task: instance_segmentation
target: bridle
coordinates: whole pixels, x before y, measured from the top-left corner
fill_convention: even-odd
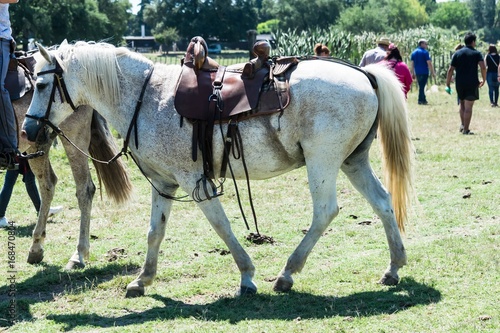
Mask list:
[[[50,97],[46,112],[43,117],[39,117],[26,114],[26,118],[34,119],[40,122],[44,125],[46,125],[53,129],[57,134],[61,134],[63,132],[49,120],[52,104],[55,100],[55,96],[56,88],[59,92],[60,97],[62,103],[69,103],[73,111],[77,112],[77,109],[73,103],[67,89],[64,79],[62,75],[64,71],[59,62],[55,57],[55,68],[50,70],[38,72],[36,76],[54,73],[54,80]]]

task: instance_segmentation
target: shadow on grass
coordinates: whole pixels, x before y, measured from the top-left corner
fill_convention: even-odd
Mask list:
[[[157,320],[172,320],[180,318],[198,318],[205,321],[223,322],[227,321],[233,324],[246,320],[293,320],[299,317],[303,319],[318,319],[337,316],[346,317],[368,317],[383,314],[389,314],[402,311],[410,307],[435,303],[441,301],[441,293],[432,287],[417,282],[409,277],[402,280],[398,286],[378,291],[361,292],[342,297],[314,295],[306,293],[292,292],[284,294],[260,295],[237,297],[225,297],[208,304],[194,305],[171,299],[158,295],[143,296],[158,300],[164,304],[139,313],[135,312],[118,317],[106,317],[95,314],[48,315],[47,319],[63,325],[65,330],[69,331],[79,326],[93,326],[99,328],[134,325]]]
[[[31,277],[20,283],[15,283],[14,289],[11,286],[7,275],[6,277],[8,285],[0,287],[0,327],[10,326],[9,317],[9,304],[14,299],[16,303],[18,320],[29,321],[33,319],[30,310],[31,305],[41,302],[53,301],[63,293],[76,294],[84,293],[100,284],[111,280],[118,275],[122,275],[136,274],[140,267],[136,265],[113,263],[105,265],[101,267],[88,267],[83,270],[65,271],[61,267],[42,263],[38,264],[44,268]],[[16,291],[11,297],[12,290]]]
[[[20,225],[16,223],[15,225],[16,233],[16,237],[24,237],[31,238],[33,234],[33,231],[36,225],[36,223],[35,222],[25,225]],[[51,218],[47,219],[47,224],[55,224],[60,222],[57,222]]]

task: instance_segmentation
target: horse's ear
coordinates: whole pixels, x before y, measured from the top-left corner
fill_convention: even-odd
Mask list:
[[[44,48],[41,44],[37,43],[36,44],[41,54],[49,63],[53,63],[52,56],[49,54],[48,50]]]
[[[70,45],[69,44],[68,42],[67,39],[64,39],[62,43],[61,43],[59,47],[64,46]]]

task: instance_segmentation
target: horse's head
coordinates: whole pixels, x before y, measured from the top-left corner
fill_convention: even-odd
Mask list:
[[[56,51],[50,51],[38,44],[39,52],[35,69],[37,76],[34,94],[24,122],[22,128],[22,137],[31,142],[39,141],[41,135],[45,133],[46,126],[57,132],[59,124],[71,114],[76,108],[69,93],[68,74],[66,66],[61,57]]]

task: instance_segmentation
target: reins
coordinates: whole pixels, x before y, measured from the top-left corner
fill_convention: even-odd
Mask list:
[[[67,90],[65,82],[62,76],[63,70],[56,58],[56,66],[54,69],[40,72],[36,75],[54,74],[54,81],[48,106],[44,117],[37,117],[26,114],[26,117],[36,120],[51,128],[55,133],[65,139],[83,155],[95,162],[108,165],[124,155],[126,156],[130,155],[132,159],[141,172],[151,185],[158,193],[161,196],[168,199],[183,202],[189,202],[193,200],[182,200],[188,196],[175,197],[161,192],[151,181],[146,175],[141,167],[128,148],[132,129],[135,128],[135,133],[134,131],[136,148],[138,148],[137,120],[147,86],[154,70],[154,65],[150,69],[143,84],[139,98],[137,101],[135,109],[124,143],[123,148],[113,157],[107,161],[96,159],[85,152],[67,137],[63,131],[57,126],[52,123],[49,119],[52,104],[55,100],[55,91],[58,90],[61,97],[61,102],[63,103],[68,102],[75,113],[77,110],[72,101]]]

